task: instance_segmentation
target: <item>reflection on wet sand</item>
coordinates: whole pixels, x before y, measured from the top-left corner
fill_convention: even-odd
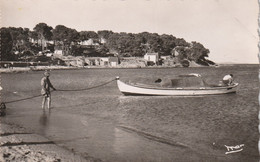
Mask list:
[[[46,110],[44,109],[43,108],[42,114],[40,115],[39,122],[40,126],[41,124],[40,131],[41,133],[45,135],[46,135],[46,129],[48,128],[50,115],[51,115],[51,109]]]

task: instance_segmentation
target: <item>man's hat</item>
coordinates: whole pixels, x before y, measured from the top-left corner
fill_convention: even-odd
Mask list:
[[[47,71],[45,71],[44,74],[44,76],[49,76],[51,74]]]

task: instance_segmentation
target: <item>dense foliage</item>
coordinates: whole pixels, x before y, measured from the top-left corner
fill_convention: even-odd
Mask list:
[[[181,61],[186,60],[194,61],[200,63],[206,60],[205,57],[208,57],[209,51],[201,43],[195,42],[188,43],[182,38],[177,38],[172,35],[165,34],[161,35],[154,33],[145,32],[134,34],[136,33],[127,33],[123,32],[119,33],[107,30],[97,31],[99,32],[91,31],[82,31],[78,32],[77,30],[69,28],[63,25],[58,25],[54,28],[44,23],[38,23],[31,32],[28,28],[15,28],[11,27],[7,28],[1,28],[1,60],[14,60],[29,53],[35,55],[40,51],[46,50],[46,48],[52,51],[54,50],[54,46],[60,46],[64,49],[67,49],[67,53],[76,56],[86,54],[84,51],[94,51],[91,56],[105,56],[112,53],[113,54],[126,57],[128,56],[135,57],[143,57],[146,52],[157,52],[161,55],[172,55]],[[79,43],[91,39],[94,43],[94,46],[84,47]],[[54,45],[48,44],[48,40],[54,42]]]

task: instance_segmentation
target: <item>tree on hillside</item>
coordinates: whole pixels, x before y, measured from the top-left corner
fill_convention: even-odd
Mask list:
[[[129,53],[133,52],[132,51],[132,44],[130,43],[132,40],[132,38],[130,34],[124,33],[123,32],[118,35],[120,35],[118,39],[116,40],[117,44],[117,48],[119,53],[122,55]]]
[[[176,46],[178,46],[189,47],[191,45],[182,38],[176,38],[175,42]]]
[[[96,48],[96,52],[100,54],[102,56],[106,56],[109,51],[109,50],[105,45],[101,45]]]
[[[19,47],[22,41],[23,40],[21,40],[23,36],[22,37],[23,32],[23,28],[17,28],[11,27],[7,29],[9,30],[13,41],[13,45],[12,46],[14,51],[19,51]]]
[[[141,44],[143,43],[143,39],[138,37],[138,35],[136,34],[130,34],[131,38],[131,39],[129,43],[131,46],[131,51],[133,55],[133,56],[138,57],[140,57],[144,55],[143,48],[142,50]]]
[[[210,64],[214,65],[215,63],[210,61],[204,58],[207,57],[208,57],[209,50],[204,47],[201,43],[195,42],[193,42],[188,45],[190,46],[178,46],[174,48],[173,53],[175,57],[175,59],[176,57],[181,64],[184,60],[186,60],[193,61],[199,64],[208,66]]]
[[[30,50],[30,47],[31,43],[29,41],[29,34],[30,30],[27,28],[25,28],[22,30],[21,31],[17,37],[17,40],[19,40],[19,51],[26,51]]]
[[[38,36],[37,32],[33,31],[29,31],[29,37],[34,40],[34,41],[38,39]]]
[[[20,28],[22,27],[17,28],[13,27],[10,27],[6,29],[10,32],[12,39],[13,44],[12,45],[12,51],[18,52],[18,54],[19,54],[25,51],[30,50],[31,43],[29,41],[29,29],[27,28]]]
[[[119,55],[124,56],[134,56],[138,55],[137,47],[138,49],[140,45],[135,41],[135,36],[133,34],[129,33],[114,33],[110,35],[107,41],[107,48],[109,48],[111,52],[112,51],[116,51]]]
[[[80,31],[79,34],[79,39],[80,41],[84,41],[89,39],[87,35],[86,31]]]
[[[44,43],[43,41],[47,40],[51,40],[52,36],[52,29],[54,29],[50,26],[49,26],[45,23],[40,23],[36,25],[33,29],[37,34],[38,39],[41,40],[42,50],[44,50],[44,46],[43,42]]]
[[[188,56],[191,51],[190,48],[182,46],[178,46],[176,47],[175,47],[173,51],[175,51],[174,53],[174,57],[176,57],[180,63],[182,60],[188,59]]]
[[[81,42],[82,41],[90,39],[97,39],[98,38],[98,34],[96,32],[92,31],[83,31],[79,32]]]
[[[1,38],[1,61],[6,61],[15,60],[15,56],[12,51],[13,46],[13,42],[11,32],[11,30],[7,28],[2,28],[0,29],[1,35],[0,34]]]
[[[141,43],[141,45],[140,46],[144,54],[149,52],[153,52],[151,50],[150,44],[148,43]]]
[[[179,59],[180,63],[184,60],[187,62],[194,61],[200,64],[215,64],[209,60],[205,59],[209,55],[209,50],[200,43],[198,42],[187,42],[182,38],[177,38],[172,35],[165,34],[161,35],[154,33],[144,32],[136,34],[123,32],[119,33],[115,33],[109,30],[102,30],[97,32],[91,31],[85,31],[77,32],[77,30],[69,28],[63,25],[57,25],[54,29],[45,23],[39,23],[34,28],[32,32],[27,28],[16,28],[12,27],[6,28],[0,28],[4,35],[1,35],[2,41],[1,48],[2,55],[4,59],[13,59],[17,56],[27,55],[31,55],[40,51],[40,50],[44,50],[44,47],[46,40],[54,40],[55,47],[63,50],[66,54],[81,55],[85,47],[79,45],[78,42],[87,40],[91,38],[95,42],[99,42],[99,45],[91,47],[93,56],[105,56],[109,53],[119,54],[121,56],[132,56],[141,57],[148,52],[157,52],[161,55],[168,55],[172,53],[177,54],[175,58]],[[37,41],[37,43],[30,43],[32,39]],[[20,55],[10,55],[13,53],[17,53]],[[52,51],[54,50],[54,46],[52,44]],[[37,44],[40,42],[41,47]],[[101,39],[103,43],[100,43]],[[47,46],[51,49],[49,45]]]
[[[113,35],[113,32],[108,30],[100,30],[102,31],[98,31],[97,33],[100,39],[101,38],[108,39],[109,38],[112,33]]]
[[[170,55],[173,48],[174,49],[176,45],[176,38],[174,36],[170,35],[163,34],[162,36],[161,34],[162,46],[161,44],[162,50],[162,55]]]
[[[194,41],[192,42],[191,43],[191,51],[188,57],[189,59],[190,60],[194,60],[192,61],[198,62],[199,59],[205,59],[203,58],[208,57],[208,53],[210,52],[209,49],[207,49],[200,43]]]
[[[147,39],[147,43],[149,43],[151,47],[152,52],[161,52],[162,41],[160,37],[157,33],[152,33],[152,35],[151,33]]]
[[[67,28],[66,26],[62,25],[57,25],[53,31],[53,40],[63,42],[61,43],[70,44],[72,42],[77,42],[79,39],[79,34],[75,29]]]
[[[66,26],[62,25],[57,25],[53,31],[53,39],[56,43],[54,44],[58,44],[62,46],[64,50],[67,54],[70,52],[69,50],[73,44],[77,44],[76,42],[80,41],[79,40],[79,34],[75,29],[67,28]]]
[[[107,43],[107,47],[108,47],[110,51],[115,51],[119,52],[119,48],[117,42],[117,41],[120,37],[120,34],[118,33],[113,33],[113,35],[112,33],[108,39]]]

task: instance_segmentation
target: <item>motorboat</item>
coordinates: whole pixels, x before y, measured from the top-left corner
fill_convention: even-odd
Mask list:
[[[179,75],[179,76],[172,79],[167,79],[171,81],[169,82],[171,83],[166,86],[162,82],[160,83],[151,84],[135,83],[127,83],[120,80],[120,77],[116,77],[117,83],[117,85],[121,93],[125,95],[146,95],[167,96],[185,96],[206,95],[213,95],[222,94],[235,93],[237,89],[239,84],[237,83],[233,83],[229,85],[218,84],[214,85],[207,84],[201,77],[199,74],[193,75],[195,74],[189,74],[187,75]],[[201,80],[198,85],[197,83],[196,85],[197,80]],[[191,81],[191,83],[188,82]],[[196,80],[195,82],[193,81]],[[184,82],[186,83],[181,83]]]

